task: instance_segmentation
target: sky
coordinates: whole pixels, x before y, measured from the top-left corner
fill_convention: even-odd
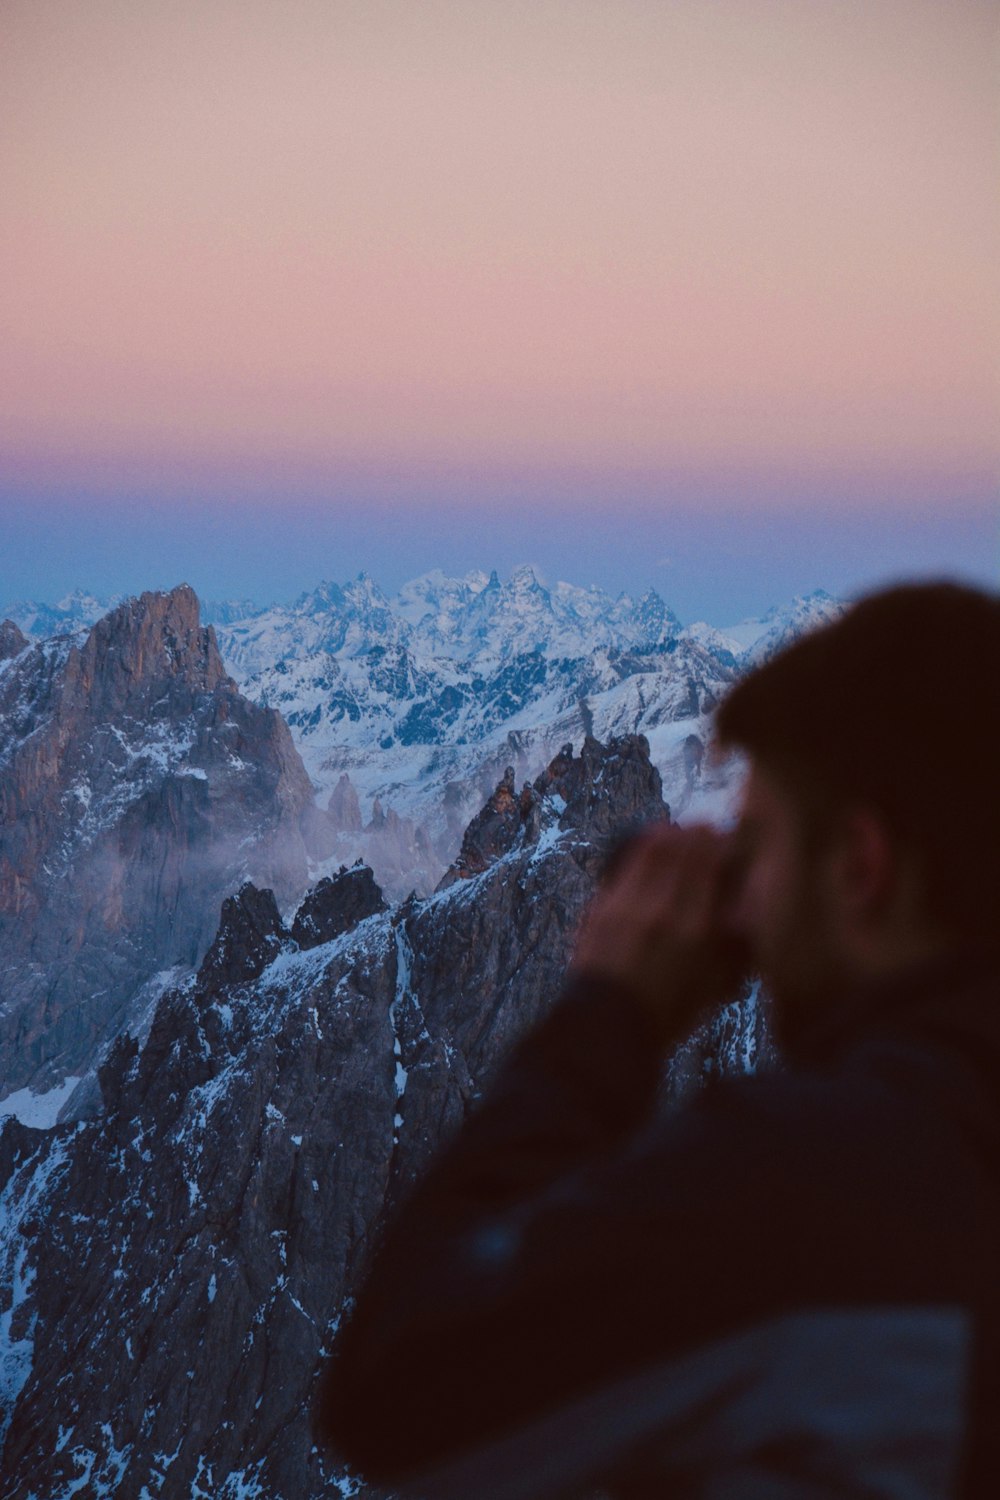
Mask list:
[[[683,617],[728,621],[815,586],[848,593],[892,577],[949,573],[995,584],[998,572],[1000,11],[985,0],[420,0],[4,0],[0,8],[0,249],[0,598],[54,599],[76,584],[109,594],[188,581],[207,597],[289,598],[326,576],[341,580],[364,568],[389,588],[435,565],[456,572],[533,561],[547,578],[636,590],[652,583]]]

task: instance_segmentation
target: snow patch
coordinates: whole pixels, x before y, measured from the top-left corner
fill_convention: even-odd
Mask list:
[[[49,1129],[55,1126],[61,1109],[81,1080],[82,1075],[67,1077],[62,1084],[41,1092],[36,1092],[27,1087],[10,1094],[0,1101],[0,1120],[13,1116],[23,1125],[38,1129]]]
[[[397,979],[395,995],[389,1010],[389,1017],[393,1040],[393,1056],[395,1065],[394,1080],[397,1101],[405,1094],[409,1074],[402,1062],[402,1048],[397,1026],[398,1007],[409,995],[409,989],[412,955],[402,924],[396,928],[397,970]]]
[[[0,1445],[1,1449],[19,1395],[30,1374],[33,1356],[36,1315],[27,1306],[36,1274],[27,1261],[28,1247],[20,1229],[24,1220],[33,1215],[58,1175],[66,1167],[66,1151],[64,1142],[58,1142],[46,1152],[42,1149],[31,1156],[12,1173],[0,1197],[0,1287],[10,1299],[0,1316]]]

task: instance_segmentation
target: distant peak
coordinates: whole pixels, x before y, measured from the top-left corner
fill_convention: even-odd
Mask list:
[[[808,602],[837,602],[834,596],[826,590],[822,588],[817,588],[809,592],[798,596],[801,601]]]
[[[298,612],[312,612],[342,606],[345,596],[343,587],[329,580],[322,580],[316,587],[303,593],[297,598],[293,607]]]
[[[8,660],[17,655],[29,645],[28,640],[14,621],[7,619],[0,622],[0,662]]]
[[[80,588],[74,588],[55,604],[55,609],[65,613],[72,613],[85,608],[96,609],[106,609],[109,601],[102,601],[88,591]]]
[[[528,592],[540,591],[542,587],[534,567],[530,564],[525,563],[514,568],[511,574],[510,583],[511,587],[516,590]]]

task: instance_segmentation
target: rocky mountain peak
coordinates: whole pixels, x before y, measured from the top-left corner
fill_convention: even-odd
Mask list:
[[[349,931],[364,919],[389,909],[371,869],[358,861],[352,868],[341,867],[335,876],[323,878],[310,890],[295,915],[291,934],[300,949],[307,950],[331,941]]]
[[[512,849],[522,837],[528,823],[532,802],[530,788],[526,784],[522,798],[516,794],[514,767],[506,768],[502,779],[479,813],[475,816],[466,830],[458,857],[437,888],[445,889],[457,880],[478,875],[497,859]]]
[[[344,589],[337,583],[324,579],[314,589],[305,591],[297,598],[293,607],[297,613],[314,613],[321,610],[342,608],[345,600]]]
[[[18,655],[28,646],[29,642],[15,622],[6,618],[0,625],[0,662],[6,661]]]
[[[573,756],[571,745],[566,745],[533,785],[536,796],[560,808],[559,827],[577,829],[599,848],[649,820],[669,819],[670,809],[663,801],[661,775],[650,759],[649,742],[643,735],[625,735],[602,743],[592,736],[585,737],[579,756]]]
[[[531,564],[523,564],[514,568],[511,575],[510,584],[511,591],[515,596],[527,593],[545,592]]]
[[[101,709],[144,701],[166,681],[199,692],[210,692],[228,680],[212,627],[200,626],[198,598],[190,587],[182,584],[168,592],[149,592],[125,601],[96,623],[79,655],[78,675],[80,689],[90,697],[92,706]]]
[[[282,921],[273,891],[260,889],[246,881],[235,896],[226,898],[222,905],[219,928],[199,970],[199,982],[212,989],[244,983],[259,976],[277,954],[289,934]]]
[[[623,736],[603,744],[588,735],[577,757],[568,742],[536,780],[516,792],[514,768],[508,767],[496,789],[466,830],[458,857],[440,883],[438,890],[479,874],[518,845],[536,844],[546,828],[575,831],[598,849],[606,848],[615,840],[645,822],[669,817],[669,809],[663,801],[660,774],[650,760],[649,743],[643,736]]]
[[[380,588],[367,574],[363,573],[342,585],[327,581],[300,596],[290,610],[277,606],[257,613],[237,631],[235,638],[236,652],[231,654],[235,665],[255,658],[262,649],[269,658],[283,660],[294,657],[303,646],[310,652],[341,653],[364,656],[373,646],[403,643],[408,635],[408,626],[393,610]]]
[[[348,773],[343,772],[329,797],[327,810],[335,832],[340,833],[359,833],[362,828],[362,819],[359,798]]]
[[[650,587],[642,596],[636,608],[636,615],[642,626],[648,642],[654,643],[674,637],[681,629],[681,622],[657,592]]]

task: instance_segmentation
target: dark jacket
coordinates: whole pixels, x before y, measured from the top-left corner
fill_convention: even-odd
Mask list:
[[[596,982],[576,983],[541,1028],[519,1046],[494,1090],[413,1198],[391,1233],[346,1335],[320,1418],[326,1434],[363,1474],[416,1495],[461,1500],[504,1500],[581,1495],[601,1486],[623,1496],[759,1497],[1000,1495],[1000,985],[996,957],[979,955],[939,965],[851,1000],[832,1022],[801,1039],[801,1056],[789,1071],[711,1085],[693,1106],[665,1119],[654,1116],[662,1063],[650,1025],[629,996]]]

